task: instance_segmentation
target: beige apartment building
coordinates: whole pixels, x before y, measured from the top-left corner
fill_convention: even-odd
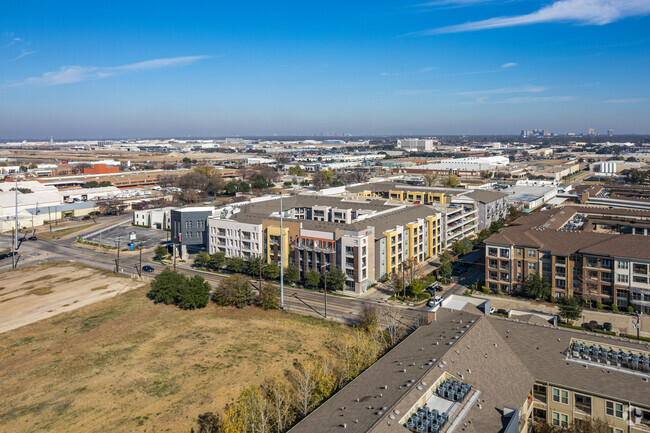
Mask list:
[[[525,216],[486,240],[485,278],[486,286],[492,290],[507,293],[515,293],[521,290],[525,281],[534,273],[546,278],[551,282],[553,296],[577,296],[587,300],[617,305],[622,310],[631,305],[635,311],[650,314],[650,238],[647,230],[637,230],[641,226],[650,225],[650,214],[644,211],[576,206],[567,206]]]

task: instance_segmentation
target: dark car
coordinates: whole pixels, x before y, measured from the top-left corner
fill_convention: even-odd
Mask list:
[[[154,272],[154,268],[152,266],[146,265],[147,266],[143,266],[142,270],[146,272]]]
[[[5,259],[9,257],[9,255],[5,253],[1,254],[0,255],[0,260],[1,260]]]
[[[90,220],[91,217],[89,216],[84,216],[80,219],[83,221]]]
[[[38,240],[36,236],[32,235],[33,236],[28,237],[29,242],[30,241],[34,241]]]
[[[27,241],[27,238],[24,236],[18,239],[20,242],[24,242]]]
[[[499,309],[495,312],[498,314],[505,315],[507,316],[508,314],[506,310],[504,309]]]
[[[602,329],[606,331],[612,331],[613,325],[612,327],[612,323],[608,322],[604,322],[602,326]]]

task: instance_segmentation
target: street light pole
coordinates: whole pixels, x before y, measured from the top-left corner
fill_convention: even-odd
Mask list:
[[[327,269],[324,275],[324,298],[324,308],[325,306],[324,314],[325,320],[327,317]]]
[[[142,276],[141,271],[142,273],[142,244],[140,241],[139,246],[139,265],[138,272],[140,277]]]
[[[280,238],[280,262],[281,260],[280,269],[280,308],[284,311],[284,283],[283,278],[284,274],[283,269],[284,271],[284,258],[283,254],[284,250],[283,245],[283,212],[282,191],[280,194],[280,221],[281,225],[280,227],[281,231]]]
[[[121,239],[118,237],[117,247],[117,251],[116,268],[116,273],[120,274],[119,273],[119,269],[120,269],[119,265],[120,253],[120,243]]]

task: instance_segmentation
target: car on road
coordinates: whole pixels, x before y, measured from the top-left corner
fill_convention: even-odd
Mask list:
[[[2,253],[4,254],[0,254],[0,260],[2,260],[7,258],[10,256],[6,253]]]
[[[154,272],[154,268],[152,266],[146,265],[144,266],[143,266],[142,270],[146,272]]]
[[[84,216],[80,219],[83,221],[90,220],[91,218],[91,217],[87,215],[85,216]]]
[[[495,308],[493,307],[491,307],[489,311],[490,314],[492,314],[496,312]]]
[[[612,331],[613,326],[612,323],[608,322],[604,322],[602,326],[602,329],[605,331]]]
[[[38,240],[36,236],[32,235],[33,236],[28,237],[29,242],[30,241],[34,241]]]
[[[506,315],[507,317],[508,313],[505,309],[499,309],[496,312],[497,314]]]
[[[27,240],[26,236],[22,236],[24,237],[20,237],[18,240],[19,242],[23,242],[27,241]]]

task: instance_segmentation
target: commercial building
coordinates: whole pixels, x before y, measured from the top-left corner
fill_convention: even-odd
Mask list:
[[[188,207],[190,208],[171,209],[171,239],[173,243],[180,246],[180,254],[181,258],[186,259],[188,252],[188,247],[198,249],[205,247],[207,244],[207,219],[212,216],[214,212],[214,208],[210,207]]]
[[[527,215],[486,240],[485,282],[491,290],[509,293],[521,291],[526,280],[534,273],[549,279],[554,296],[577,296],[589,301],[596,301],[623,309],[631,306],[637,311],[650,315],[650,215],[646,211],[577,206],[565,206]]]
[[[440,175],[453,174],[463,177],[468,176],[482,176],[491,171],[507,166],[509,162],[509,158],[504,156],[492,156],[490,157],[472,157],[448,159],[437,161],[436,162],[403,169],[407,173],[420,173],[433,172]]]
[[[438,208],[422,205],[408,205],[367,198],[349,199],[341,197],[309,195],[299,195],[282,198],[283,223],[280,227],[280,199],[276,198],[247,203],[227,210],[217,210],[214,217],[208,218],[208,250],[213,253],[219,251],[228,257],[261,255],[269,263],[287,263],[298,267],[301,279],[307,271],[313,269],[324,272],[334,267],[338,268],[348,276],[344,289],[358,293],[363,292],[373,283],[386,276],[398,271],[402,262],[417,265],[441,252],[443,239],[443,214]],[[281,232],[284,246],[280,248]]]
[[[135,210],[133,214],[133,224],[137,226],[166,230],[171,230],[171,211],[177,208],[169,207],[164,208],[142,210]]]
[[[502,190],[502,192],[508,195],[507,200],[509,205],[531,210],[536,209],[557,196],[558,192],[558,187],[542,183],[539,184],[519,184],[510,186]]]
[[[403,149],[411,151],[426,152],[430,152],[434,150],[434,140],[430,139],[407,138],[403,139],[397,139],[397,148]]]
[[[603,420],[614,433],[644,433],[650,430],[649,353],[646,347],[624,339],[616,340],[555,327],[549,324],[531,324],[482,315],[470,302],[455,299],[437,308],[434,322],[418,329],[291,429],[292,433],[350,432],[355,433],[400,433],[428,431],[477,433],[494,432],[527,432],[538,422],[560,427]]]
[[[119,166],[114,166],[110,167],[103,163],[99,163],[97,164],[93,164],[92,167],[85,167],[83,170],[84,174],[102,174],[119,173]]]

